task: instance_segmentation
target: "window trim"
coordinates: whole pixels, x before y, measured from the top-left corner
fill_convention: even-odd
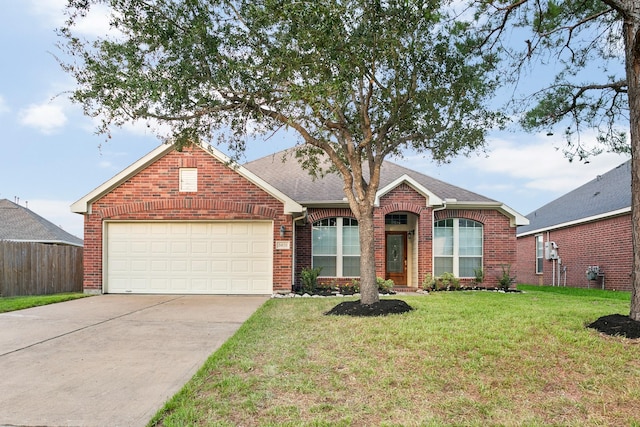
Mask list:
[[[198,192],[198,172],[197,168],[189,168],[185,167],[179,169],[179,192]]]
[[[319,254],[317,256],[335,256],[335,265],[336,271],[335,276],[331,275],[326,275],[321,272],[320,277],[328,277],[355,278],[360,276],[354,276],[344,275],[344,258],[347,257],[360,259],[360,250],[358,255],[344,254],[344,240],[343,235],[344,221],[346,218],[350,222],[358,221],[353,217],[344,217],[336,216],[334,217],[329,217],[317,220],[312,223],[312,229],[311,238],[312,242],[311,249],[311,264],[313,269],[315,267],[314,262],[316,255],[314,253],[314,227],[322,225],[315,225],[322,221],[334,219],[336,220],[336,250],[335,255]],[[357,226],[359,236],[359,223]],[[354,226],[350,224],[346,226]]]
[[[484,224],[475,220],[462,217],[457,218],[447,218],[435,221],[433,224],[433,235],[435,240],[435,229],[437,223],[449,220],[453,220],[453,233],[452,237],[453,243],[453,251],[452,255],[437,255],[435,252],[435,241],[433,247],[434,249],[432,255],[433,257],[432,262],[434,274],[435,274],[435,270],[436,258],[452,258],[452,271],[451,273],[460,278],[471,278],[474,276],[460,276],[460,258],[480,258],[480,267],[483,268],[484,262]],[[481,253],[479,256],[475,255],[471,256],[467,255],[460,255],[460,220],[468,221],[479,224],[482,231],[481,236]]]
[[[541,233],[535,236],[535,275],[542,275],[544,272],[544,237]]]

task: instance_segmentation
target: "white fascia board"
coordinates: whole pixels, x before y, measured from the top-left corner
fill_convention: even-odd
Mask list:
[[[263,190],[283,203],[284,207],[284,212],[287,214],[300,213],[304,211],[303,206],[267,182],[244,167],[234,162],[234,161],[211,145],[206,143],[200,143],[201,147],[207,151],[213,156],[230,167],[231,168],[249,181]]]
[[[564,228],[572,226],[595,221],[612,217],[623,215],[631,212],[631,206],[624,208],[596,215],[562,223],[549,226],[541,228],[534,230],[528,231],[524,233],[517,234],[516,237],[524,237],[530,235],[537,234],[557,229]]]
[[[91,203],[106,194],[114,188],[124,182],[155,161],[160,158],[173,149],[172,144],[162,144],[120,172],[110,179],[93,190],[71,205],[71,212],[82,214],[90,213]]]
[[[172,144],[163,144],[158,147],[104,183],[82,198],[71,205],[71,211],[82,214],[90,212],[91,203],[101,197],[163,156],[174,148]],[[284,203],[284,213],[298,213],[303,211],[302,206],[245,168],[235,163],[227,156],[212,146],[206,143],[201,143],[200,146],[212,156],[237,172],[242,176],[277,199]]]
[[[473,209],[495,209],[500,211],[510,218],[510,226],[515,227],[529,224],[529,220],[524,216],[505,204],[498,202],[483,202],[447,201],[446,208]]]
[[[381,189],[377,192],[374,204],[377,208],[380,204],[380,198],[403,183],[405,183],[410,186],[419,193],[428,199],[427,206],[443,205],[443,200],[408,175],[404,174],[392,182]]]

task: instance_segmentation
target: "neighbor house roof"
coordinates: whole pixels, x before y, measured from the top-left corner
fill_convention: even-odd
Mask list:
[[[530,221],[529,225],[518,227],[518,236],[542,232],[548,230],[604,218],[630,212],[631,208],[631,159],[606,173],[598,176],[594,179],[534,211],[526,216]]]
[[[77,246],[83,246],[83,240],[67,232],[25,207],[21,206],[6,199],[0,199],[0,240],[61,244]]]
[[[348,205],[343,189],[343,182],[341,177],[335,173],[328,174],[320,178],[313,179],[297,160],[293,149],[286,150],[246,163],[245,167],[305,207],[334,205],[332,206]],[[502,203],[391,162],[384,161],[381,171],[380,184],[377,199],[400,184],[405,183],[427,197],[429,206],[441,206],[446,205],[451,208],[468,208],[499,209],[512,218],[514,225],[527,224],[526,218]]]

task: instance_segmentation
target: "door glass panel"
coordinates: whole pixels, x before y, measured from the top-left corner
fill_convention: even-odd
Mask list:
[[[403,235],[397,234],[389,234],[387,237],[386,260],[387,272],[394,273],[400,273],[404,272],[404,239]]]

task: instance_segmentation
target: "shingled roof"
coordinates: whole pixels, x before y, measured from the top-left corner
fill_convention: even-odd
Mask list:
[[[529,225],[519,226],[517,232],[519,236],[543,231],[561,226],[587,221],[630,211],[631,203],[631,159],[606,173],[598,176],[585,184],[532,212],[526,216],[530,221]]]
[[[0,199],[0,240],[37,242],[42,243],[63,244],[77,246],[83,246],[83,240],[65,231],[27,208],[14,203],[6,199]]]
[[[265,180],[282,192],[303,205],[326,203],[345,203],[342,178],[336,174],[330,174],[314,180],[301,166],[294,154],[293,149],[289,149],[246,163],[244,167]],[[500,203],[494,200],[431,177],[416,171],[396,164],[386,160],[382,165],[380,184],[381,189],[392,183],[404,175],[408,176],[441,199],[454,199],[459,202],[480,203]]]

